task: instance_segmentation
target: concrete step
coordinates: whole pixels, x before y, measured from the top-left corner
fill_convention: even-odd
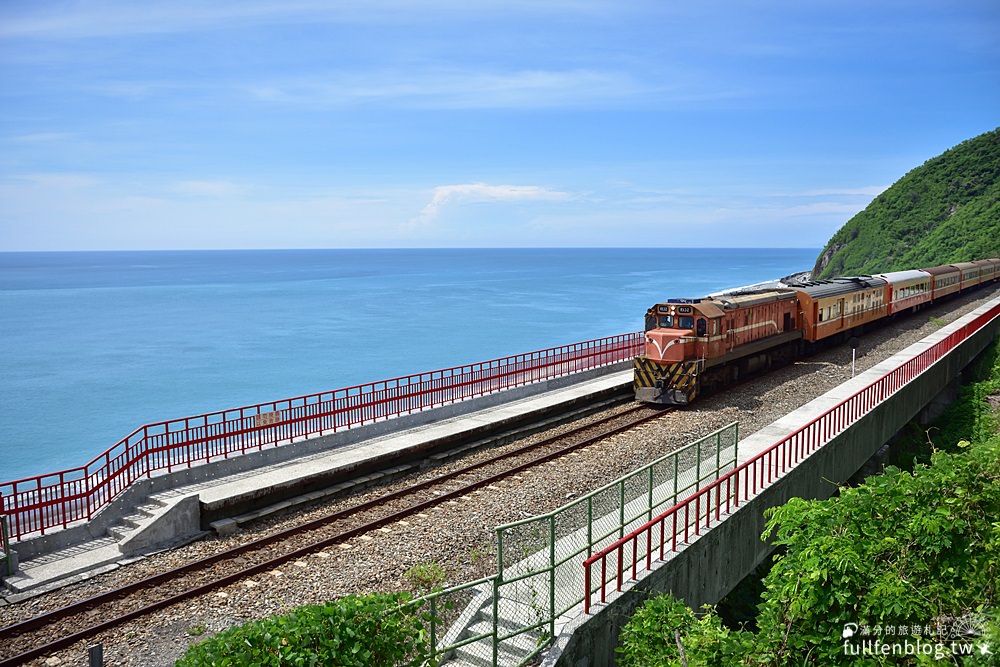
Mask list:
[[[493,647],[492,638],[488,638],[463,646],[455,650],[455,658],[478,667],[493,667]],[[497,666],[515,666],[521,663],[534,649],[534,643],[529,651],[512,650],[509,640],[500,644],[497,653]]]
[[[492,610],[489,606],[478,611],[472,619],[467,623],[466,627],[462,633],[462,637],[469,637],[488,632],[492,634],[493,628]],[[519,630],[523,627],[523,623],[514,621],[510,619],[501,616],[497,624],[497,630],[502,636]]]
[[[482,667],[479,663],[470,662],[461,658],[456,657],[445,661],[441,663],[441,667]]]
[[[109,526],[107,530],[107,535],[117,543],[123,542],[131,534],[137,530],[137,526],[129,526],[121,524]]]
[[[134,507],[133,511],[123,516],[114,524],[108,528],[107,534],[112,537],[118,542],[124,542],[134,533],[148,524],[162,513],[169,507],[169,503],[153,497],[149,497]]]
[[[519,634],[502,641],[501,646],[505,648],[510,652],[520,653],[524,656],[530,655],[538,646],[537,640],[539,636],[533,631]],[[490,632],[493,630],[493,623],[484,619],[473,624],[468,630],[469,636],[473,636]],[[515,632],[521,628],[515,627],[504,628],[504,625],[500,625],[497,629],[501,636]]]

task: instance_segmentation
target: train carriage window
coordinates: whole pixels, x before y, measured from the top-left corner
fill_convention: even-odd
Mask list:
[[[699,337],[704,337],[707,332],[707,323],[704,318],[698,318],[697,323],[696,335]]]
[[[685,329],[689,329],[693,328],[694,322],[693,317],[687,316],[677,317],[677,328]]]
[[[664,316],[660,316],[658,324],[662,328],[673,328],[673,316],[669,315]]]

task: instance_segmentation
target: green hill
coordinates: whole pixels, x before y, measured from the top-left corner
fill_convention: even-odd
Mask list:
[[[817,260],[812,274],[819,278],[899,270],[1000,256],[1000,127],[960,144],[909,172],[845,224],[830,240]]]

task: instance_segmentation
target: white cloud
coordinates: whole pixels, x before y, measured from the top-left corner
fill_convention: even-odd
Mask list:
[[[793,206],[775,208],[773,213],[784,217],[799,218],[820,215],[836,214],[842,216],[845,221],[866,207],[860,204],[824,201],[820,202],[807,203]]]
[[[570,13],[604,14],[614,8],[596,0],[482,0],[472,3],[461,0],[426,0],[418,4],[405,0],[372,0],[362,3],[330,2],[326,0],[220,0],[210,3],[191,0],[178,0],[168,3],[138,3],[109,0],[90,2],[85,0],[67,5],[63,3],[34,3],[18,13],[10,10],[0,23],[0,38],[35,37],[64,39],[174,33],[195,30],[217,30],[220,25],[249,24],[275,25],[285,22],[321,22],[348,23],[436,21],[444,19],[518,12],[555,15]]]
[[[504,109],[548,108],[601,105],[606,106],[632,105],[644,99],[652,100],[665,91],[661,87],[640,82],[628,73],[590,69],[489,71],[432,69],[421,71],[368,71],[361,73],[334,73],[319,79],[309,78],[256,83],[243,87],[251,97],[266,103],[326,108],[392,101],[413,108]]]
[[[184,181],[176,183],[172,189],[177,192],[184,194],[199,196],[220,197],[229,197],[241,194],[247,190],[246,186],[239,184],[226,181],[196,180],[191,181]]]
[[[889,185],[870,185],[872,186],[850,187],[834,187],[808,190],[800,192],[784,193],[778,196],[797,197],[816,197],[839,196],[864,196],[873,197],[880,194],[890,187]]]
[[[491,185],[484,183],[472,183],[440,186],[435,189],[433,197],[417,217],[410,221],[412,226],[428,222],[437,217],[446,204],[457,201],[524,201],[528,200],[559,201],[569,199],[569,194],[537,186],[513,185]]]
[[[87,174],[50,172],[48,173],[30,173],[12,176],[11,180],[17,180],[26,181],[35,186],[52,190],[71,190],[94,187],[100,183],[99,179]]]
[[[39,144],[64,141],[73,136],[68,133],[50,132],[39,132],[12,136],[7,138],[7,141],[20,144]]]

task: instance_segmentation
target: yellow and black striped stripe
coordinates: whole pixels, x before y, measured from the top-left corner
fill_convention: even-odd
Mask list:
[[[641,388],[663,389],[664,400],[658,402],[685,404],[694,400],[698,392],[698,378],[700,362],[696,361],[662,364],[651,361],[644,357],[635,357],[633,362],[634,374],[634,390],[638,393]]]

